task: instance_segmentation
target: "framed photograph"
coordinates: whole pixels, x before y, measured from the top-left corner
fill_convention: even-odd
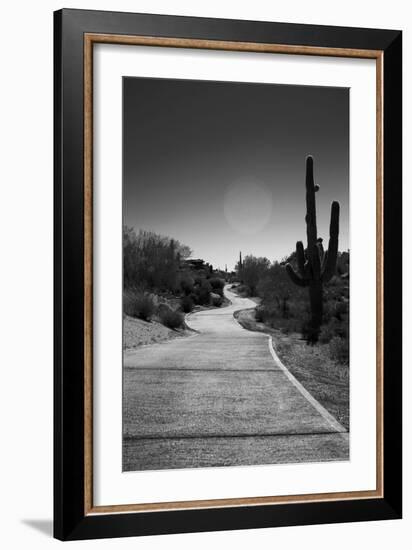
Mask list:
[[[55,13],[55,537],[66,540],[401,518],[401,333],[402,33],[397,31],[63,9]]]

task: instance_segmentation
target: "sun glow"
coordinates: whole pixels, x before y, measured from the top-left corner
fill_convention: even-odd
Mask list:
[[[267,224],[271,218],[273,204],[271,192],[264,187],[264,185],[255,181],[241,181],[230,184],[226,190],[224,198],[224,213],[226,221],[233,230],[242,234],[246,234],[251,235],[260,232]]]

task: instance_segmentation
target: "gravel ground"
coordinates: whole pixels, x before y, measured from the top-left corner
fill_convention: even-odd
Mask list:
[[[136,348],[142,345],[157,343],[169,340],[178,337],[190,335],[192,332],[186,329],[172,330],[155,321],[149,322],[127,316],[125,315],[123,325],[123,349],[127,350]]]

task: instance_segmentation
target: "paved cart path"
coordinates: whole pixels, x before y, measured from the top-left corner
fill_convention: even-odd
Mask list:
[[[278,360],[267,335],[242,329],[233,316],[235,311],[256,306],[252,300],[239,297],[225,288],[225,295],[232,303],[227,307],[198,312],[187,316],[187,324],[198,332],[191,336],[143,347],[126,352],[124,358],[124,417],[123,470],[178,468],[310,461],[345,460],[349,459],[349,441],[344,429],[323,407],[308,394]]]

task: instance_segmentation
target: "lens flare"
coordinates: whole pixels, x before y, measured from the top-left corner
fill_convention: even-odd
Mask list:
[[[241,181],[230,184],[225,192],[224,201],[224,214],[227,222],[233,230],[242,234],[252,235],[258,233],[266,226],[270,219],[272,212],[272,208],[273,202],[271,193],[261,184],[254,181]]]

